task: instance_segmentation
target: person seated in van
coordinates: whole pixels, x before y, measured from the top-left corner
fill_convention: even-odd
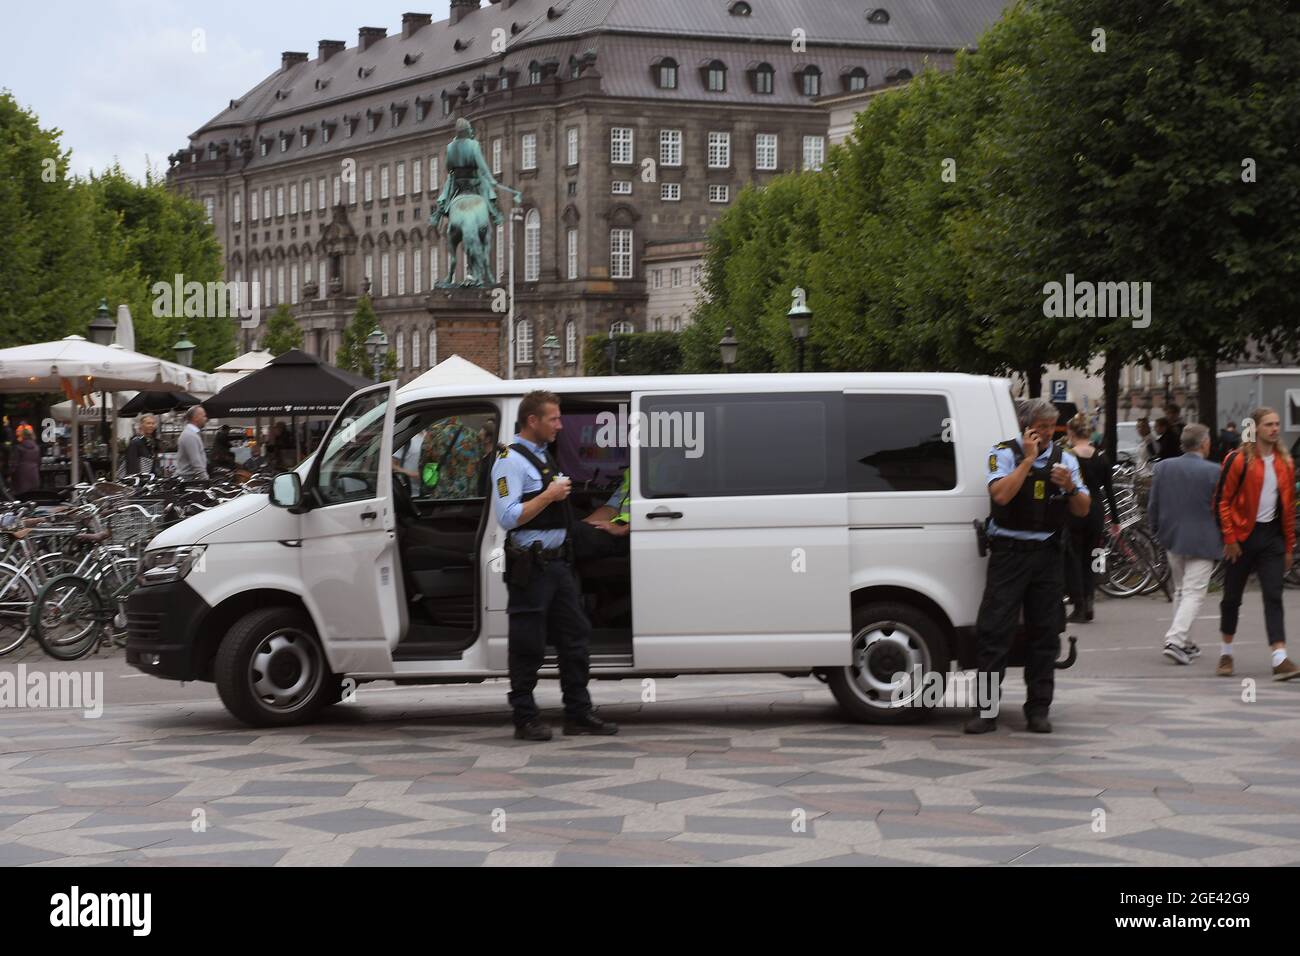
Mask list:
[[[575,526],[575,554],[579,560],[589,560],[607,557],[625,557],[629,554],[630,510],[630,469],[625,467],[620,485],[604,504],[597,508]]]
[[[434,421],[425,431],[420,454],[419,480],[426,496],[441,500],[462,500],[481,497],[481,473],[492,459],[489,453],[493,445],[484,443],[486,432],[480,427],[455,415]]]
[[[1028,690],[1024,711],[1030,732],[1051,733],[1048,712],[1053,699],[1055,666],[1063,628],[1064,570],[1062,548],[1068,516],[1083,518],[1090,513],[1091,500],[1075,455],[1050,441],[1059,413],[1051,402],[1035,398],[1017,405],[1018,423],[1024,434],[994,445],[988,457],[987,485],[992,511],[986,525],[990,552],[986,584],[976,622],[977,664],[982,676],[978,686],[995,688],[993,701],[980,702],[986,709],[965,724],[965,733],[978,734],[996,730],[1001,685],[1013,636],[1023,608],[1026,651],[1024,678]]]

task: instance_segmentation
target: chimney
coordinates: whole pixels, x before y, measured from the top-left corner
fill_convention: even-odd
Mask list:
[[[332,56],[337,53],[342,52],[346,47],[345,41],[335,40],[320,40],[318,43],[318,58],[320,62],[325,62]]]
[[[480,8],[480,0],[451,0],[449,20],[449,25],[454,25],[458,23],[466,16],[470,13],[476,11]]]
[[[432,18],[431,14],[413,13],[404,13],[402,19],[402,35],[404,39],[409,38],[422,28],[431,24]]]
[[[308,58],[308,54],[304,52],[289,52],[287,51],[282,53],[282,71],[286,71],[295,65],[306,62]]]
[[[386,37],[387,29],[382,27],[361,27],[359,30],[358,45],[358,52],[363,52],[376,42]]]

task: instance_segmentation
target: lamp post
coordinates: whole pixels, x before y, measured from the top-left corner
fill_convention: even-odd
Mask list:
[[[733,327],[727,326],[723,338],[718,343],[721,356],[721,360],[725,373],[730,373],[737,359],[738,341],[734,336]]]
[[[515,341],[516,327],[515,292],[515,224],[522,221],[524,217],[523,210],[516,205],[511,210],[509,216],[508,241],[507,245],[509,298],[507,347],[508,351],[508,378],[512,380],[515,376]]]
[[[89,336],[93,343],[107,347],[112,343],[116,332],[116,324],[109,312],[106,298],[102,298],[94,316],[89,325]],[[107,422],[106,393],[101,390],[100,394],[101,416],[100,438],[111,461],[110,434]],[[77,428],[75,403],[73,413],[73,427]],[[77,483],[77,477],[73,476],[73,484]]]
[[[174,353],[178,364],[189,367],[193,362],[196,345],[188,339],[188,331],[182,331],[180,340],[176,342],[173,346]]]
[[[604,350],[610,364],[610,375],[613,376],[617,375],[617,365],[618,343],[611,328],[608,339],[604,346]]]
[[[367,337],[365,343],[366,350],[371,362],[373,379],[375,383],[380,383],[383,362],[386,355],[389,342],[387,336],[381,328],[376,327]]]
[[[797,302],[787,314],[792,334],[796,344],[797,354],[797,371],[802,373],[804,369],[804,355],[805,341],[808,336],[813,313],[804,303],[802,295],[799,294]]]
[[[541,347],[544,363],[550,377],[554,376],[558,363],[561,346],[558,338],[553,329],[547,335]]]

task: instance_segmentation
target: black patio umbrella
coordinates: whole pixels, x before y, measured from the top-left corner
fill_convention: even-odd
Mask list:
[[[191,394],[183,392],[139,392],[119,409],[117,413],[118,417],[134,417],[142,413],[159,413],[185,409],[200,404],[201,400]]]
[[[202,404],[210,417],[300,416],[329,415],[336,413],[349,396],[359,389],[374,383],[367,379],[323,363],[317,358],[296,348],[277,357],[264,367],[236,381]]]

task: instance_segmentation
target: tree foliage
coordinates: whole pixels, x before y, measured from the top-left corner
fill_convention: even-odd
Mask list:
[[[334,365],[342,369],[367,378],[373,377],[373,368],[366,346],[366,339],[379,324],[370,296],[363,295],[358,300],[358,304],[352,320],[343,330],[340,346],[336,353]],[[381,374],[382,380],[390,380],[396,377],[396,352],[390,349],[386,354]]]

